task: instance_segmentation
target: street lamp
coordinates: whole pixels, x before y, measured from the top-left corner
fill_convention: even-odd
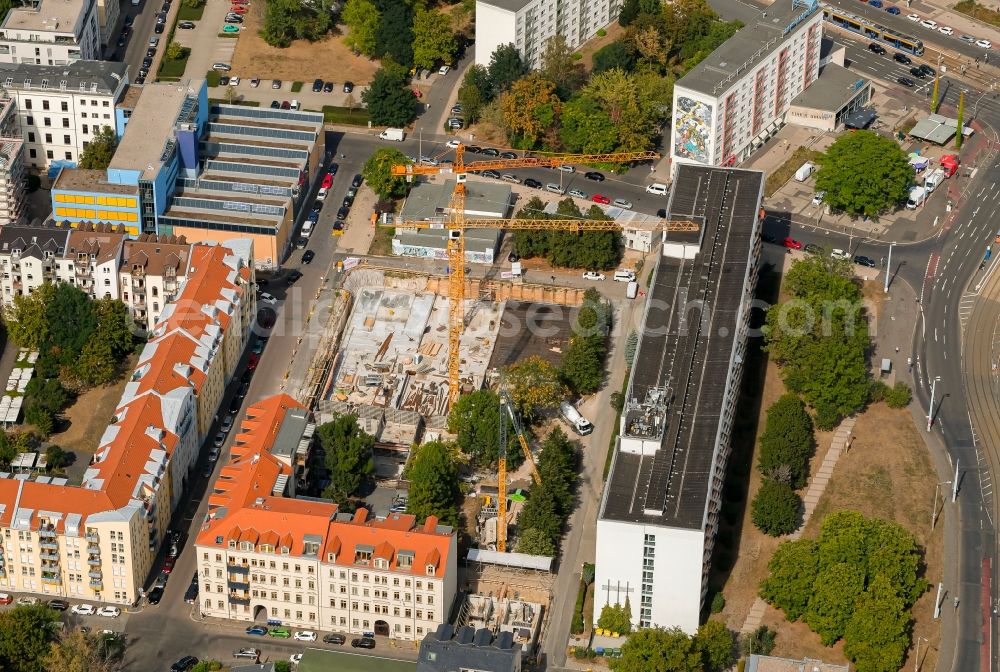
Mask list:
[[[930,643],[928,639],[922,636],[918,636],[916,642],[916,647],[914,659],[914,672],[918,672],[919,668],[920,660],[919,655],[920,641],[923,640],[925,644]]]
[[[934,414],[934,403],[936,387],[936,383],[940,381],[942,377],[938,376],[933,379],[932,384],[930,403],[927,418],[926,431],[930,431],[932,426]]]
[[[884,288],[884,293],[888,293],[890,279],[891,259],[892,250],[895,243],[891,242],[888,254],[885,271]]]
[[[934,500],[932,510],[932,532],[935,528],[937,515],[938,515],[937,505],[938,493],[941,486],[946,485],[951,485],[953,481],[950,480],[937,483],[935,487]]]

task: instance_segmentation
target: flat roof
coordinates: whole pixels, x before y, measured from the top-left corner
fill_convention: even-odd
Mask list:
[[[818,79],[793,99],[791,105],[832,112],[837,112],[844,108],[870,81],[860,76],[856,73],[836,64],[831,63],[823,67],[820,71]]]
[[[300,408],[289,408],[284,415],[277,435],[270,449],[271,453],[279,457],[290,458],[294,457],[299,444],[303,438],[308,422],[307,410]]]
[[[645,311],[641,338],[628,390],[624,437],[660,438],[660,449],[644,456],[617,451],[602,505],[601,518],[700,530],[704,518],[724,396],[732,360],[735,334],[740,331],[740,306],[748,276],[748,267],[758,231],[757,223],[764,177],[762,172],[679,164],[667,209],[668,218],[704,221],[700,250],[694,259],[659,258]],[[707,306],[705,313],[691,306]],[[647,411],[657,407],[657,415]]]
[[[477,3],[492,6],[506,11],[517,12],[530,4],[533,0],[477,0]]]
[[[392,659],[373,655],[357,654],[350,652],[332,651],[308,647],[303,652],[302,659],[296,668],[298,672],[329,672],[333,670],[340,672],[416,672],[416,662]]]
[[[36,8],[28,7],[15,7],[9,11],[0,28],[12,28],[69,33],[73,33],[78,18],[84,8],[92,0],[41,0]]]
[[[197,98],[201,80],[193,80],[176,83],[157,83],[144,86],[127,126],[123,137],[110,164],[109,169],[142,171],[144,179],[151,179],[161,164],[161,158],[166,142],[174,139],[173,129],[186,98],[191,97]],[[151,174],[144,173],[151,170]]]
[[[455,179],[447,179],[443,184],[424,182],[415,184],[400,210],[400,218],[409,221],[443,220],[447,214],[456,183]],[[511,188],[508,184],[470,180],[466,184],[466,195],[464,205],[464,213],[470,217],[484,217],[507,218],[512,207]]]
[[[845,664],[833,664],[814,659],[806,658],[799,660],[760,655],[751,653],[747,660],[745,672],[843,672],[850,672],[850,666]]]
[[[766,59],[780,47],[788,37],[794,35],[794,26],[810,15],[819,11],[817,0],[776,0],[753,22],[749,22],[732,37],[721,45],[677,82],[676,87],[691,90],[714,97],[723,91],[726,80],[735,80],[739,73],[748,71],[749,67]]]
[[[107,175],[106,170],[70,168],[63,168],[52,187],[52,191],[66,190],[75,191],[98,192],[132,195],[138,195],[138,187],[133,185],[115,184],[107,182]]]
[[[917,123],[907,134],[913,137],[938,144],[943,144],[956,134],[959,120],[932,113]],[[972,128],[963,125],[963,136],[969,136],[972,132]]]

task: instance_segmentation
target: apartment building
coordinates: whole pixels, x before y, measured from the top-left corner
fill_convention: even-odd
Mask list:
[[[109,222],[121,225],[133,238],[140,233],[139,191],[137,186],[110,183],[104,170],[63,167],[59,171],[51,189],[52,210],[55,220],[75,225],[84,222]]]
[[[216,409],[207,407],[205,387],[197,385],[196,365],[209,379],[215,369],[231,376],[231,360],[220,346],[228,336],[246,343],[249,332],[239,320],[246,312],[243,303],[253,303],[252,242],[235,240],[231,246],[198,246],[197,259],[177,298],[185,309],[174,313],[176,329],[148,343],[79,486],[69,485],[66,479],[33,474],[0,474],[0,589],[123,604],[137,603],[173,509],[177,506],[203,436],[198,434],[200,414],[214,415]],[[198,334],[206,335],[205,318],[226,332],[218,339],[201,340],[195,348],[185,348],[182,343]],[[191,313],[190,322],[182,316]]]
[[[364,508],[354,514],[340,513],[333,503],[309,498],[295,499],[288,495],[293,469],[274,453],[288,416],[303,408],[283,394],[261,402],[250,409],[229,461],[222,469],[208,502],[208,511],[196,541],[202,615],[245,621],[275,619],[289,626],[354,633],[372,632],[397,639],[417,641],[448,619],[457,584],[457,536],[452,528],[440,525],[433,516],[418,525],[413,515],[393,514],[383,520],[372,519]]]
[[[26,178],[24,160],[25,152],[24,141],[19,132],[16,104],[10,97],[0,97],[0,225],[19,223],[24,214]]]
[[[120,295],[118,277],[118,268],[127,234],[125,228],[109,224],[82,224],[76,229],[70,229],[64,253],[61,259],[56,259],[56,280],[77,286],[93,299],[107,298],[118,299]]]
[[[118,34],[116,31],[121,13],[121,3],[116,0],[96,0],[96,4],[101,47],[108,47]]]
[[[574,49],[596,35],[597,31],[617,20],[621,5],[621,0],[476,0],[476,63],[488,67],[492,55],[501,45],[514,44],[527,64],[534,69],[541,67],[541,60],[547,41],[556,34],[563,35],[570,49]]]
[[[44,283],[57,281],[57,260],[62,259],[67,248],[69,237],[69,229],[55,226],[32,227],[17,225],[0,226],[0,282],[4,304],[11,304],[16,295],[27,295]]]
[[[0,24],[0,62],[6,63],[54,66],[65,66],[80,60],[97,60],[101,58],[99,22],[96,0],[33,0],[27,4],[11,9]]]
[[[175,297],[181,282],[187,275],[192,245],[187,242],[184,236],[159,236],[155,234],[141,234],[138,239],[125,242],[119,272],[119,283],[121,288],[121,300],[126,304],[138,328],[151,332],[158,321],[164,307]]]
[[[115,107],[128,87],[127,64],[109,61],[78,60],[64,65],[0,62],[0,83],[6,94],[16,102],[20,135],[25,141],[27,165],[36,170],[46,170],[52,166],[75,165],[88,142],[104,127],[116,128]],[[10,16],[21,10],[11,10]]]
[[[819,75],[823,15],[816,0],[776,0],[755,20],[744,27],[675,83],[673,95],[673,120],[670,145],[672,163],[731,166],[744,160],[779,130],[794,99],[816,81]]]
[[[664,236],[663,253],[657,260],[642,323],[640,341],[629,380],[615,450],[599,509],[596,547],[594,621],[605,605],[630,603],[635,627],[678,627],[691,635],[696,631],[704,603],[730,449],[731,433],[740,387],[761,246],[760,206],[764,180],[761,172],[679,164],[667,208],[667,219],[690,219],[702,224],[699,233]]]

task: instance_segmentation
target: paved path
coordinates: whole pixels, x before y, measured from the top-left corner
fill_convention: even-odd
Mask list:
[[[174,34],[174,41],[191,49],[184,73],[185,78],[202,80],[215,62],[231,63],[238,38],[224,38],[219,36],[223,26],[225,17],[231,5],[227,0],[207,0],[202,16],[193,30],[185,30],[177,29]]]

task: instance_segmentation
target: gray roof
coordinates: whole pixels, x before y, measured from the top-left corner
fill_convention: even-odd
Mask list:
[[[439,625],[436,632],[427,634],[421,642],[417,664],[416,672],[453,672],[457,670],[475,670],[479,672],[518,672],[521,668],[521,644],[513,642],[512,632],[500,632],[494,641],[491,631],[484,628],[476,631],[470,626],[461,627],[456,634],[451,623]]]
[[[423,229],[425,230],[406,231],[398,230],[394,237],[401,244],[405,246],[434,248],[443,250],[447,248],[447,231],[439,229]],[[490,250],[496,250],[500,234],[499,229],[473,229],[465,231],[465,247],[467,252],[486,252]]]
[[[0,82],[6,90],[59,91],[64,88],[68,92],[85,91],[89,93],[112,94],[119,89],[121,82],[127,81],[127,65],[119,62],[78,60],[68,65],[54,66],[49,65],[0,63]]]
[[[41,258],[45,252],[50,252],[56,256],[61,257],[65,250],[68,243],[69,235],[72,229],[52,226],[25,226],[7,225],[0,228],[0,254],[9,255],[13,249],[19,249],[21,257],[34,256]]]
[[[163,162],[167,153],[165,149],[168,142],[174,142],[173,130],[187,99],[197,100],[202,80],[185,80],[177,83],[157,83],[144,86],[139,99],[126,127],[124,135],[116,150],[109,167],[110,169],[140,171],[141,179],[152,179]]]
[[[691,90],[714,97],[724,91],[727,80],[735,80],[738,75],[745,72],[752,66],[763,61],[780,48],[789,37],[794,35],[794,31],[786,28],[819,10],[819,5],[813,0],[776,0],[754,22],[750,22],[719,47],[677,82],[677,87]]]
[[[290,458],[294,457],[299,444],[303,437],[308,421],[306,409],[292,408],[287,410],[281,423],[278,434],[270,450],[272,454],[281,457]]]
[[[908,133],[912,137],[929,141],[939,145],[945,143],[956,134],[958,122],[956,118],[951,118],[932,113],[917,123]],[[963,125],[963,136],[971,135],[972,129]]]
[[[792,100],[792,105],[832,112],[838,112],[851,100],[870,82],[866,78],[860,77],[854,72],[833,63],[827,65],[820,71],[819,78]]]
[[[506,11],[517,12],[531,4],[535,0],[477,0],[482,4],[489,5]]]
[[[415,185],[403,205],[400,216],[404,220],[413,221],[440,220],[445,217],[455,186],[455,180],[451,179],[441,184],[422,182]],[[494,182],[471,181],[466,181],[466,194],[464,212],[467,217],[490,217],[503,218],[508,216],[512,207],[511,188],[506,184]]]

